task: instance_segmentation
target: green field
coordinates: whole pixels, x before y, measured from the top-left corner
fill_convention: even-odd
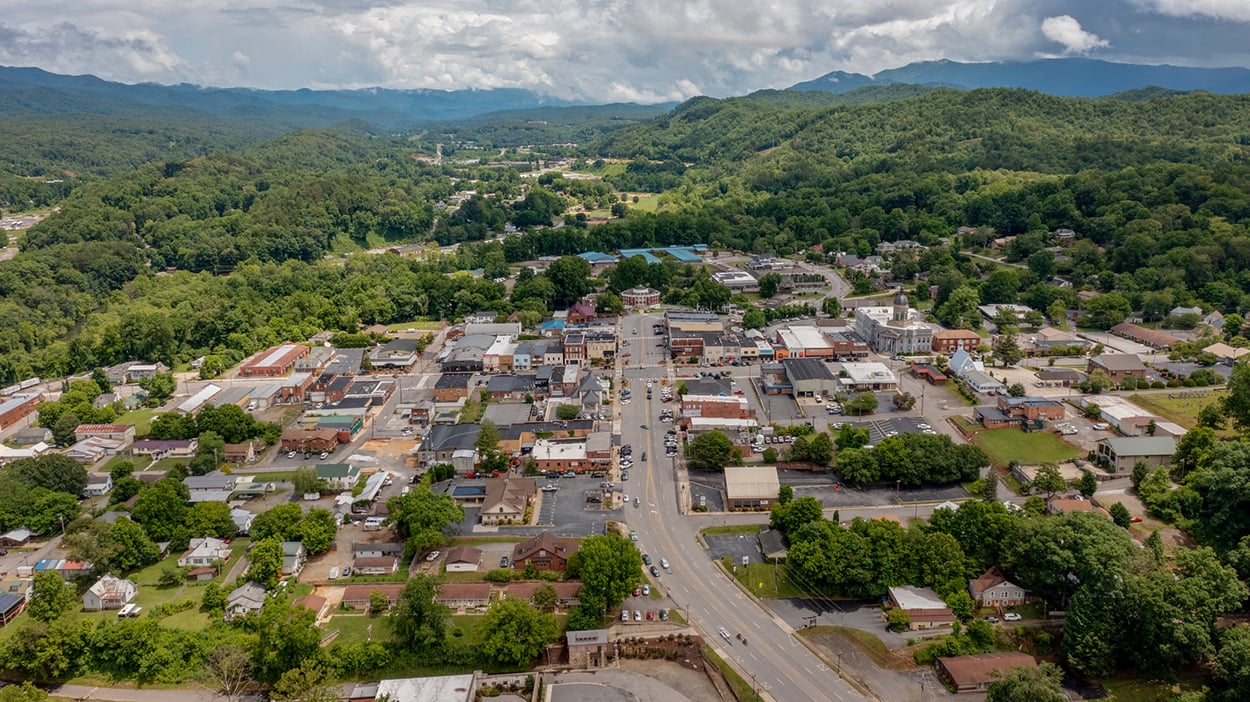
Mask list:
[[[699,532],[706,535],[725,535],[748,534],[758,534],[761,527],[757,524],[743,524],[741,525],[723,525],[707,527]]]
[[[1078,457],[1084,454],[1081,449],[1062,440],[1053,433],[1042,431],[1027,433],[1017,429],[1000,429],[977,433],[973,438],[974,443],[984,450],[994,465],[1005,466],[1015,461],[1025,464],[1034,465],[1043,462],[1059,462]]]
[[[1131,395],[1127,399],[1148,411],[1189,429],[1197,427],[1197,417],[1203,408],[1221,400],[1228,393],[1224,390],[1209,390],[1179,388],[1170,392]],[[1206,393],[1201,397],[1196,397],[1200,393]],[[1193,395],[1188,397],[1181,397],[1181,395]],[[1234,435],[1229,431],[1229,437]]]
[[[158,413],[158,409],[147,408],[143,408],[130,411],[117,418],[116,423],[123,424],[134,424],[136,428],[135,435],[140,437],[148,435],[150,433],[152,421]]]
[[[723,567],[728,571],[755,596],[765,599],[804,597],[808,596],[794,584],[788,577],[785,564],[752,563],[745,567],[726,558],[722,560]]]

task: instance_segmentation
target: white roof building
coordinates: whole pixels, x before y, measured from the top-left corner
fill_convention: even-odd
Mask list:
[[[585,440],[577,441],[566,441],[555,442],[544,439],[540,439],[535,442],[531,455],[536,461],[551,460],[559,460],[563,461],[574,460],[585,460],[587,456],[586,444]]]
[[[377,699],[389,699],[398,702],[468,702],[474,698],[475,678],[474,674],[454,675],[382,680],[377,685]]]
[[[186,414],[192,414],[196,412],[200,409],[222,390],[220,387],[214,384],[209,384],[177,406],[177,411]]]
[[[832,350],[832,345],[816,326],[797,325],[786,328],[782,328],[777,331],[779,343],[785,348],[790,351],[792,356],[801,356],[812,350],[823,350],[828,351]]]
[[[878,390],[891,390],[897,387],[897,377],[885,364],[877,362],[848,362],[842,364],[842,373],[838,377],[839,384],[848,391],[855,392]]]

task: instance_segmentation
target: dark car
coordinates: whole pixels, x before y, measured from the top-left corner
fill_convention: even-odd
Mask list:
[[[647,459],[647,453],[644,451],[641,455],[641,461],[646,461]]]
[[[642,556],[642,560],[645,565],[651,565],[651,559],[649,555],[647,554],[643,554]]]
[[[505,568],[509,567],[510,563],[508,556],[505,555],[500,557],[500,567]]]
[[[654,577],[659,577],[659,569],[654,565],[650,565],[649,570],[650,574]]]

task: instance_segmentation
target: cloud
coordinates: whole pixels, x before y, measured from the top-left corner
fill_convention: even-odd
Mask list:
[[[165,0],[0,0],[0,64],[37,66],[64,73],[93,73],[109,80],[177,82],[269,88],[528,88],[559,97],[588,100],[681,100],[698,93],[720,96],[785,86],[835,70],[871,73],[917,61],[946,58],[961,61],[1026,60],[1045,53],[1081,54],[1097,50],[1100,57],[1151,62],[1151,58],[1189,65],[1250,63],[1238,25],[1214,18],[1250,18],[1250,0],[759,0],[744,2],[705,0]]]
[[[1158,13],[1176,17],[1194,17],[1201,16],[1238,22],[1250,22],[1250,4],[1244,0],[1134,0],[1134,4]]]
[[[1041,26],[1041,31],[1047,39],[1064,45],[1066,54],[1085,54],[1097,48],[1104,48],[1110,46],[1109,42],[1083,29],[1080,23],[1074,18],[1068,15],[1046,17]]]

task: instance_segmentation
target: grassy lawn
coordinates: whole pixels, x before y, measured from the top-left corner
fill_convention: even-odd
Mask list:
[[[1146,410],[1189,429],[1197,427],[1197,416],[1202,409],[1211,404],[1219,401],[1227,394],[1225,390],[1208,390],[1189,388],[1178,388],[1168,393],[1136,394],[1126,398]],[[1205,397],[1171,397],[1171,395],[1193,394],[1205,392]],[[1226,431],[1222,433],[1228,438],[1233,438],[1234,432]]]
[[[780,564],[752,563],[745,567],[734,563],[727,558],[722,561],[726,569],[733,573],[734,577],[757,597],[774,599],[779,598],[803,597],[806,595],[790,581],[787,575],[785,566]]]
[[[333,642],[341,644],[360,643],[369,641],[371,636],[373,640],[386,639],[390,637],[390,632],[386,616],[370,616],[362,614],[341,614],[332,617],[323,627],[327,636],[336,629],[339,633]]]
[[[1202,689],[1206,677],[1199,671],[1176,671],[1180,684],[1137,678],[1123,678],[1100,680],[1110,694],[1110,699],[1116,702],[1163,702],[1174,699],[1178,689],[1188,691]]]
[[[973,438],[974,442],[985,451],[995,465],[1005,466],[1014,461],[1032,465],[1044,462],[1058,462],[1078,457],[1084,453],[1081,449],[1065,442],[1052,433],[1042,431],[1027,433],[1017,429],[999,429],[978,433]]]
[[[117,418],[116,423],[123,424],[133,424],[137,427],[135,432],[136,436],[144,436],[149,434],[151,429],[151,422],[157,414],[159,410],[152,408],[143,408],[130,411]]]
[[[235,472],[235,475],[244,476],[252,476],[255,482],[270,482],[291,481],[294,477],[297,471],[270,471],[254,473],[250,473],[246,471],[240,470]]]
[[[750,682],[743,678],[740,674],[717,655],[710,645],[704,644],[703,649],[704,656],[720,670],[724,676],[738,702],[762,702],[763,698],[755,691]]]
[[[743,524],[745,525],[724,525],[708,527],[701,530],[701,533],[707,535],[725,535],[748,534],[755,534],[759,533],[760,529],[759,525]]]
[[[168,471],[180,466],[186,466],[190,460],[189,458],[164,458],[149,466],[148,470],[163,470]]]
[[[392,324],[388,326],[388,330],[393,331],[401,331],[407,329],[412,328],[422,331],[437,331],[443,328],[444,322],[429,320],[416,320],[414,321]]]

